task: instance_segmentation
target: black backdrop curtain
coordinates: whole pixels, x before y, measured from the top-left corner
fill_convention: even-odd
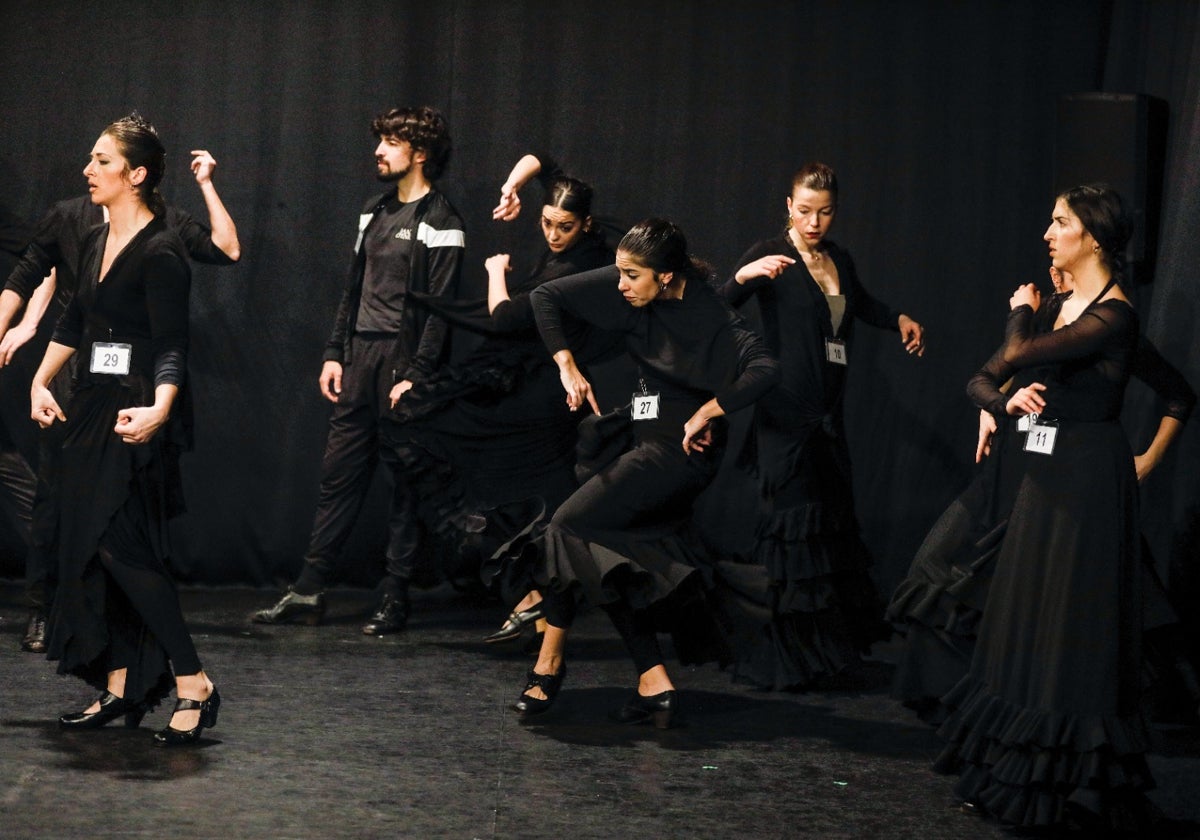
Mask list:
[[[483,259],[500,250],[527,256],[537,247],[535,187],[516,225],[490,221],[499,185],[520,153],[546,148],[597,189],[597,211],[631,221],[651,214],[672,217],[687,230],[695,251],[726,272],[748,244],[781,229],[789,173],[809,159],[823,159],[838,169],[843,196],[833,236],[853,252],[867,288],[926,324],[930,351],[920,362],[904,356],[893,334],[861,331],[847,409],[862,523],[885,589],[899,579],[927,526],[970,477],[976,421],[962,386],[998,342],[1012,286],[1045,277],[1044,230],[1052,200],[1053,120],[1059,94],[1100,89],[1150,93],[1169,99],[1172,121],[1160,266],[1145,316],[1152,335],[1195,382],[1200,382],[1200,344],[1192,331],[1200,178],[1196,3],[1059,2],[673,2],[669,0],[440,2],[106,2],[7,0],[0,36],[0,201],[27,219],[82,188],[80,169],[95,137],[110,120],[136,107],[156,124],[173,155],[163,192],[198,217],[204,208],[186,166],[188,149],[209,148],[220,162],[215,180],[240,229],[244,257],[235,268],[195,270],[191,371],[197,406],[198,444],[185,466],[190,511],[178,524],[181,574],[196,581],[266,583],[293,576],[308,538],[327,413],[315,384],[361,202],[373,192],[369,119],[392,104],[432,104],[445,110],[455,141],[454,159],[440,185],[468,220],[466,295],[483,293]],[[1165,534],[1187,533],[1187,515],[1196,508],[1197,437],[1189,431],[1172,465],[1148,487]],[[383,495],[376,492],[350,544],[350,582],[367,583],[381,566]],[[1133,406],[1138,434],[1153,411],[1145,398]]]

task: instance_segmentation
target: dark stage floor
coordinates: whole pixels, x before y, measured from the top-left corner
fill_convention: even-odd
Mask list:
[[[887,698],[888,665],[869,664],[858,687],[798,695],[762,693],[736,686],[716,667],[672,670],[685,702],[686,726],[664,732],[609,724],[605,712],[620,703],[633,682],[632,667],[604,615],[584,615],[572,640],[570,674],[556,707],[534,725],[523,725],[507,706],[517,695],[530,658],[518,646],[498,650],[478,642],[502,617],[498,604],[480,605],[448,588],[419,593],[408,633],[383,639],[364,637],[357,630],[372,601],[365,591],[334,591],[327,626],[274,628],[248,624],[248,613],[271,602],[274,591],[187,588],[182,599],[206,668],[222,690],[220,721],[198,749],[153,748],[150,733],[167,722],[166,706],[133,731],[112,728],[88,733],[62,733],[54,719],[91,701],[91,691],[74,679],[58,677],[44,659],[17,650],[25,616],[18,583],[6,582],[0,593],[0,838],[202,837],[207,838],[920,838],[954,840],[1013,836],[995,824],[959,814],[948,779],[926,769],[939,747],[935,734]],[[1160,748],[1150,760],[1160,786],[1153,798],[1170,816],[1200,820],[1200,731],[1159,727]]]

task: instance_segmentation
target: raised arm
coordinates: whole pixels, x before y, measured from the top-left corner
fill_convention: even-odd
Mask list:
[[[192,150],[193,159],[191,163],[191,169],[203,195],[208,213],[212,243],[232,261],[237,262],[241,254],[239,241],[235,224],[220,198],[212,179],[217,163],[211,154],[206,150]]]
[[[519,195],[519,190],[541,171],[542,164],[539,158],[532,154],[526,154],[516,163],[501,188],[501,194],[499,203],[492,213],[493,220],[512,221],[519,217],[521,207]]]

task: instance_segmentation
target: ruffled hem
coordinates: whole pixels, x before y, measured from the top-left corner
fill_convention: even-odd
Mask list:
[[[729,629],[710,593],[710,572],[698,562],[703,550],[684,523],[673,523],[585,537],[551,522],[545,510],[520,528],[483,563],[483,581],[506,597],[536,589],[570,593],[579,603],[597,607],[621,601],[643,616],[656,632],[671,634],[678,661],[689,665],[715,661],[724,667],[734,660],[728,641]],[[486,516],[490,524],[499,518],[515,521],[516,515],[533,513],[537,509],[528,501],[491,510]],[[489,524],[489,529],[502,532],[506,526]]]
[[[865,571],[871,564],[871,559],[859,536],[856,522],[851,514],[817,502],[775,510],[759,527],[752,560],[764,568],[771,580],[786,587],[789,583],[807,581],[852,572]],[[814,605],[809,609],[820,609],[824,605]]]
[[[907,578],[898,586],[886,611],[886,620],[899,625],[917,623],[950,636],[973,640],[977,634],[982,612],[964,603],[952,594],[945,584]]]
[[[1141,794],[1155,786],[1144,756],[1150,745],[1150,732],[1141,716],[1081,715],[1024,708],[993,694],[981,683],[967,676],[942,700],[951,713],[938,732],[950,742],[933,765],[938,772],[960,774],[956,795],[978,805],[997,818],[1022,827],[1058,825],[1082,817],[1087,821],[1128,830],[1130,820],[1139,820]]]

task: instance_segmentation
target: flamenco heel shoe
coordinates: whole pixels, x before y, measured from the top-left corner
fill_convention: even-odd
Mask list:
[[[673,725],[678,709],[677,693],[673,689],[655,695],[645,696],[636,693],[619,709],[610,714],[610,718],[615,722],[622,724],[639,724],[652,721],[657,729],[669,729]]]
[[[142,704],[128,701],[105,690],[98,700],[100,707],[97,711],[72,713],[60,716],[59,723],[62,728],[83,730],[99,728],[120,717],[124,717],[125,728],[135,729],[139,726],[147,710]]]
[[[483,638],[484,643],[495,643],[509,641],[520,637],[526,626],[533,624],[544,618],[541,602],[528,610],[511,612],[502,626],[498,630]]]
[[[191,745],[198,742],[204,729],[216,727],[221,699],[215,686],[210,697],[204,701],[182,698],[177,699],[174,711],[200,710],[198,726],[188,730],[177,730],[169,725],[154,735],[155,745],[169,747]]]
[[[325,612],[325,597],[323,593],[304,595],[297,592],[290,586],[277,603],[269,608],[257,611],[251,617],[253,622],[267,624],[301,623],[310,626],[320,625]]]
[[[511,708],[525,716],[530,716],[540,714],[548,710],[554,703],[566,673],[566,667],[564,663],[557,673],[549,675],[537,674],[532,669],[528,672],[526,687]],[[530,696],[527,692],[539,686],[545,694],[545,698],[538,698]]]

